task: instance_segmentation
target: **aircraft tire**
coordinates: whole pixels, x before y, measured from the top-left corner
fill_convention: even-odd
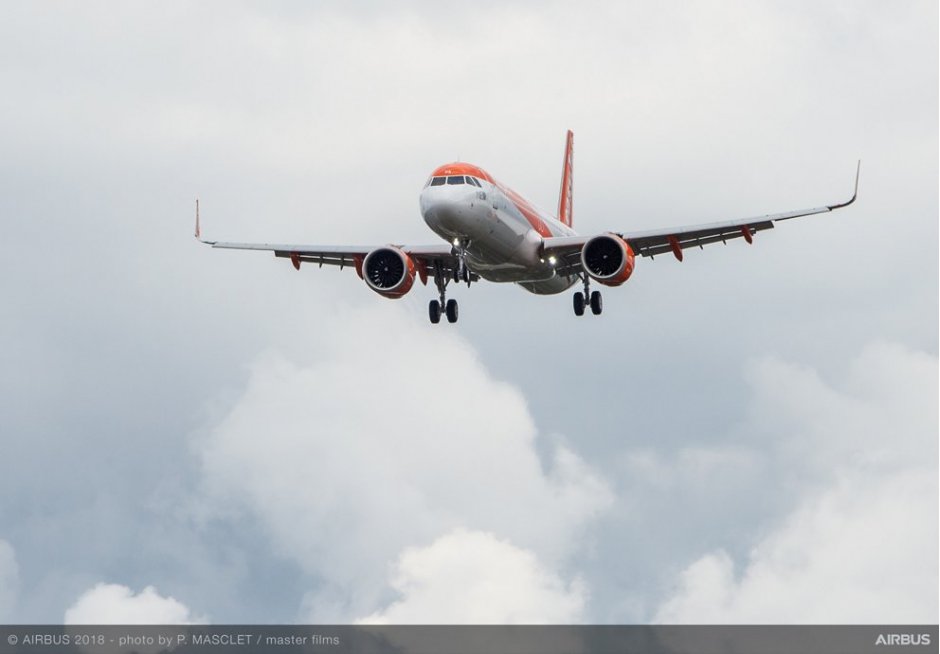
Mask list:
[[[446,314],[448,322],[453,323],[457,322],[458,316],[458,307],[456,299],[449,299],[446,304]]]
[[[601,293],[598,291],[592,291],[590,298],[590,304],[593,315],[599,315],[602,313],[603,305]]]
[[[429,317],[432,324],[436,324],[440,322],[441,314],[441,308],[439,300],[431,300],[429,306]]]
[[[573,299],[573,306],[574,312],[576,316],[581,316],[584,314],[585,304],[584,294],[579,291],[574,294]]]

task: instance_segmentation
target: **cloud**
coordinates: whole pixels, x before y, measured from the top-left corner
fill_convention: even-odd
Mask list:
[[[246,389],[228,413],[197,445],[205,477],[206,497],[214,507],[248,514],[260,520],[276,549],[293,560],[318,581],[318,589],[306,598],[304,613],[311,620],[348,620],[375,612],[388,596],[386,581],[389,568],[407,548],[427,543],[457,529],[487,532],[537,556],[547,569],[558,569],[585,545],[588,526],[612,501],[606,483],[563,444],[537,451],[537,432],[520,391],[491,377],[468,345],[452,331],[429,326],[396,306],[386,304],[349,312],[289,359],[272,352],[254,363]]]
[[[773,622],[874,623],[930,622],[936,618],[938,574],[936,544],[938,538],[936,454],[937,414],[937,358],[889,344],[871,345],[856,359],[840,387],[825,382],[814,370],[769,359],[756,363],[749,375],[759,394],[751,422],[753,434],[776,439],[765,442],[778,452],[776,461],[790,469],[777,477],[797,495],[795,506],[783,519],[770,527],[740,565],[722,547],[699,557],[679,574],[673,593],[659,605],[654,621],[669,623],[762,623]]]
[[[583,620],[585,589],[579,579],[567,584],[555,573],[544,568],[535,555],[489,533],[456,529],[423,548],[407,548],[398,559],[391,585],[402,596],[383,609],[359,621],[368,624],[426,624],[430,623],[511,624],[573,623]]]
[[[883,623],[928,622],[936,616],[936,525],[927,517],[936,493],[936,481],[928,473],[885,480],[866,488],[864,484],[842,483],[805,503],[753,549],[739,577],[733,559],[722,549],[699,558],[681,573],[678,591],[660,607],[654,621],[666,623],[702,622],[707,623]]]
[[[14,550],[7,541],[0,539],[0,622],[10,619],[14,610],[19,584],[19,573]]]
[[[172,597],[162,597],[153,586],[148,586],[136,595],[129,587],[116,584],[99,583],[81,595],[72,606],[65,611],[64,624],[199,624],[205,622],[204,618],[194,617],[188,607]]]

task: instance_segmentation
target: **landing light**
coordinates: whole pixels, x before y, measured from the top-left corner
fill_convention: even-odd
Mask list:
[[[553,266],[557,263],[557,258],[554,256],[550,256],[548,259],[549,263]]]

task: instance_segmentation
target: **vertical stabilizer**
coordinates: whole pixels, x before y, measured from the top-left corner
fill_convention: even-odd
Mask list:
[[[559,221],[571,227],[572,223],[573,189],[573,132],[568,129],[565,151],[560,193],[559,198],[558,217]]]

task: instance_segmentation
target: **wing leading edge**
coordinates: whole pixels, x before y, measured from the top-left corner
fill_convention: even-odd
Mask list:
[[[682,260],[682,250],[743,237],[749,244],[754,234],[760,231],[774,228],[774,223],[799,217],[830,212],[850,205],[856,200],[860,170],[860,161],[857,168],[853,195],[848,201],[831,205],[729,221],[687,226],[683,227],[632,232],[611,232],[628,242],[636,255],[652,257],[671,252],[678,260]],[[592,236],[575,236],[571,237],[552,237],[543,239],[543,249],[545,256],[554,256],[560,260],[556,268],[559,275],[573,275],[581,272],[580,250]]]
[[[337,266],[341,269],[348,266],[353,267],[361,274],[361,266],[364,259],[375,248],[388,246],[366,245],[340,246],[295,244],[244,243],[206,240],[202,238],[199,217],[199,202],[197,199],[195,236],[201,242],[214,248],[243,250],[272,251],[277,258],[288,258],[298,271],[302,263],[315,263],[321,267],[325,265]],[[442,243],[430,245],[390,245],[409,255],[419,266],[423,282],[426,278],[426,271],[439,267],[446,274],[457,267],[457,259],[450,245]]]

